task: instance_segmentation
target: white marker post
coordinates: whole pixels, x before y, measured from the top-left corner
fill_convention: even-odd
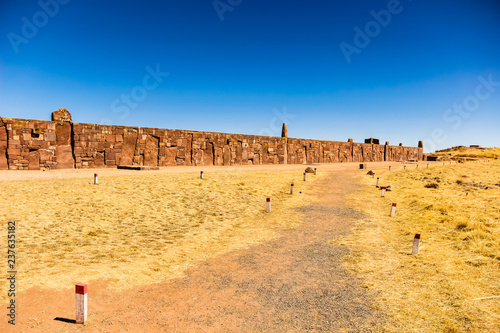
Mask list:
[[[406,170],[406,164],[404,167],[404,170]]]
[[[200,179],[203,179],[204,175],[204,173],[202,170],[200,173]]]
[[[391,216],[395,216],[396,208],[396,203],[392,203],[391,213],[390,214]]]
[[[304,172],[303,176],[303,180],[306,181],[306,173]]]
[[[418,254],[419,249],[420,237],[420,233],[416,233],[414,239],[412,253],[412,255],[414,255]]]
[[[87,319],[87,285],[85,284],[79,283],[75,285],[75,292],[76,298],[75,296],[76,304],[76,324],[84,324]]]
[[[377,177],[376,183],[376,187],[380,186],[379,185],[379,177]]]
[[[98,175],[96,172],[94,175],[94,184],[98,184]]]
[[[416,166],[417,170],[419,167],[418,163]]]
[[[291,187],[290,194],[294,195],[293,194],[294,190],[294,185],[292,182]]]
[[[427,164],[427,168],[429,168],[429,164]]]
[[[391,171],[391,166],[389,166],[389,171]]]
[[[381,190],[382,188],[381,192],[381,196],[384,197],[385,195],[386,187],[382,187]]]
[[[271,203],[270,198],[266,198],[266,206],[267,212],[271,212]]]
[[[314,174],[317,175],[317,168],[314,168]]]

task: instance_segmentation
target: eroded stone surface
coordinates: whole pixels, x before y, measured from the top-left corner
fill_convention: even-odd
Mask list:
[[[48,169],[63,168],[93,168],[125,166],[226,165],[270,164],[287,164],[390,161],[423,160],[423,147],[392,146],[369,143],[354,143],[351,138],[346,142],[288,138],[286,127],[283,125],[284,137],[275,137],[149,128],[77,123],[72,123],[71,114],[64,108],[52,113],[52,121],[0,118],[0,169],[13,169],[20,170],[37,168],[36,157],[38,155],[38,168]]]

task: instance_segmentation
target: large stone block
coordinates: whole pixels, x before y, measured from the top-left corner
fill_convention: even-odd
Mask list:
[[[56,132],[47,132],[43,134],[44,140],[49,142],[56,141]]]
[[[129,166],[133,164],[133,160],[136,148],[137,139],[138,135],[136,132],[128,132],[124,134],[121,154],[121,158],[119,162],[119,165],[125,166]]]
[[[159,143],[159,139],[156,137],[149,135],[148,135],[146,139],[146,146],[144,150],[144,166],[158,166],[158,157]]]
[[[171,147],[165,149],[165,154],[164,165],[171,166],[176,165],[177,147]]]
[[[30,170],[39,170],[40,168],[40,156],[39,151],[33,151],[29,153],[28,158],[29,163],[28,168]]]
[[[75,161],[74,160],[73,156],[72,147],[70,146],[57,146],[55,151],[56,159],[57,157],[57,162],[56,169],[65,169],[74,168]]]
[[[64,108],[61,108],[56,111],[52,112],[52,121],[55,121],[60,123],[67,122],[72,122],[72,120],[70,112]]]
[[[61,124],[59,122],[56,127],[56,145],[64,146],[65,145],[71,145],[72,134],[72,130],[71,125],[69,122],[65,122]]]

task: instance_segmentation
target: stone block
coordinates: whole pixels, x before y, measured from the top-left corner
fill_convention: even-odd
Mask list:
[[[53,142],[51,141],[56,141],[56,133],[54,132],[47,132],[43,134],[44,140],[46,141]]]
[[[123,141],[121,155],[122,153],[121,158],[119,162],[120,165],[132,165],[135,151],[136,150],[136,146],[137,138],[138,134],[133,132],[127,132],[123,137]]]
[[[61,108],[56,111],[52,112],[52,121],[55,121],[60,123],[65,122],[72,122],[71,113],[64,108]]]
[[[56,168],[59,169],[65,169],[74,168],[74,162],[72,148],[71,146],[57,146],[55,151],[55,155],[57,160],[57,164]]]
[[[177,148],[175,147],[165,148],[165,153],[164,164],[167,165],[171,166],[176,165]]]
[[[21,153],[21,149],[16,149],[8,148],[7,150],[7,154],[10,155],[20,155]]]
[[[57,124],[56,129],[56,145],[62,145],[60,146],[70,145],[71,143],[71,134],[72,136],[71,124],[67,122],[66,122],[62,124]]]
[[[40,168],[40,155],[38,151],[33,151],[29,153],[28,158],[28,169],[31,170],[39,170]]]
[[[116,135],[112,134],[107,134],[106,137],[106,142],[110,142],[114,143],[116,140]]]

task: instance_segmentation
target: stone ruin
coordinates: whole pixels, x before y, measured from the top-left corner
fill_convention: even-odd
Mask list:
[[[71,114],[65,108],[53,112],[51,121],[4,118],[0,118],[0,169],[25,170],[83,168],[97,168],[125,166],[146,166],[151,167],[180,165],[185,166],[271,164],[299,164],[353,162],[402,161],[424,159],[422,143],[418,147],[390,146],[388,142],[383,146],[374,142],[366,143],[354,143],[351,138],[346,142],[290,138],[284,123],[281,137],[277,137],[152,128],[76,123],[72,121]]]

